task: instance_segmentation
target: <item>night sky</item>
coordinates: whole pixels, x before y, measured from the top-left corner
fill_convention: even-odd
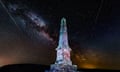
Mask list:
[[[120,48],[120,31],[119,27],[120,27],[119,23],[120,13],[119,15],[120,10],[119,10],[117,2],[109,0],[79,0],[81,1],[75,0],[24,0],[20,0],[19,2],[24,4],[26,5],[33,11],[40,15],[43,20],[47,24],[48,28],[47,27],[47,32],[49,35],[53,40],[51,43],[48,39],[43,39],[40,36],[41,40],[39,41],[35,41],[27,36],[11,19],[1,5],[0,6],[0,13],[1,11],[0,18],[0,65],[2,66],[7,64],[22,63],[29,63],[42,64],[49,65],[54,63],[55,61],[55,49],[57,46],[58,39],[59,35],[60,19],[63,17],[65,17],[67,21],[69,40],[69,44],[73,51],[72,52],[71,58],[73,62],[73,64],[77,64],[79,68],[93,68],[114,69],[120,69],[120,52],[119,54]],[[17,0],[4,0],[7,1],[11,1],[16,3],[19,1]]]

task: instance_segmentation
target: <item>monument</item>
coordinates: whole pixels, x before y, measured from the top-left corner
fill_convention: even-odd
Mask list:
[[[57,53],[56,57],[57,55],[56,59],[55,64],[52,64],[50,68],[50,71],[46,71],[49,72],[78,72],[77,69],[77,65],[72,65],[72,62],[70,58],[70,53],[72,49],[69,47],[68,40],[67,27],[66,20],[67,19],[63,18],[61,20],[60,32],[58,47],[56,49]]]

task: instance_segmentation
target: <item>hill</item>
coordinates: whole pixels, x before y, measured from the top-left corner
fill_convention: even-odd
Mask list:
[[[7,65],[0,68],[0,72],[45,72],[45,70],[49,70],[50,67],[45,65],[35,64],[10,64],[12,65]],[[112,70],[109,70],[105,69],[107,70],[103,69],[78,69],[78,71],[87,72],[97,72],[110,71],[116,72],[117,70],[116,71]]]

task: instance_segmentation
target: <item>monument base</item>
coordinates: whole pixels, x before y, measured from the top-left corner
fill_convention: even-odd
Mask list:
[[[80,72],[78,71],[77,70],[77,65],[66,65],[56,64],[52,64],[49,71],[45,71],[48,72]]]

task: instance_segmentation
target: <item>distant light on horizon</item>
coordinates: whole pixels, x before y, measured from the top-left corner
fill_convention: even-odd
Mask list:
[[[103,54],[98,51],[94,50],[88,50],[90,49],[86,50],[85,51],[84,53],[80,53],[80,52],[75,53],[74,60],[74,62],[78,65],[78,69],[79,68],[92,69],[99,68],[99,65],[101,67],[99,63],[105,63],[103,61],[104,59],[105,58],[100,56],[102,55],[103,56]]]
[[[97,68],[97,66],[93,64],[84,64],[80,66],[87,69],[93,69]]]

